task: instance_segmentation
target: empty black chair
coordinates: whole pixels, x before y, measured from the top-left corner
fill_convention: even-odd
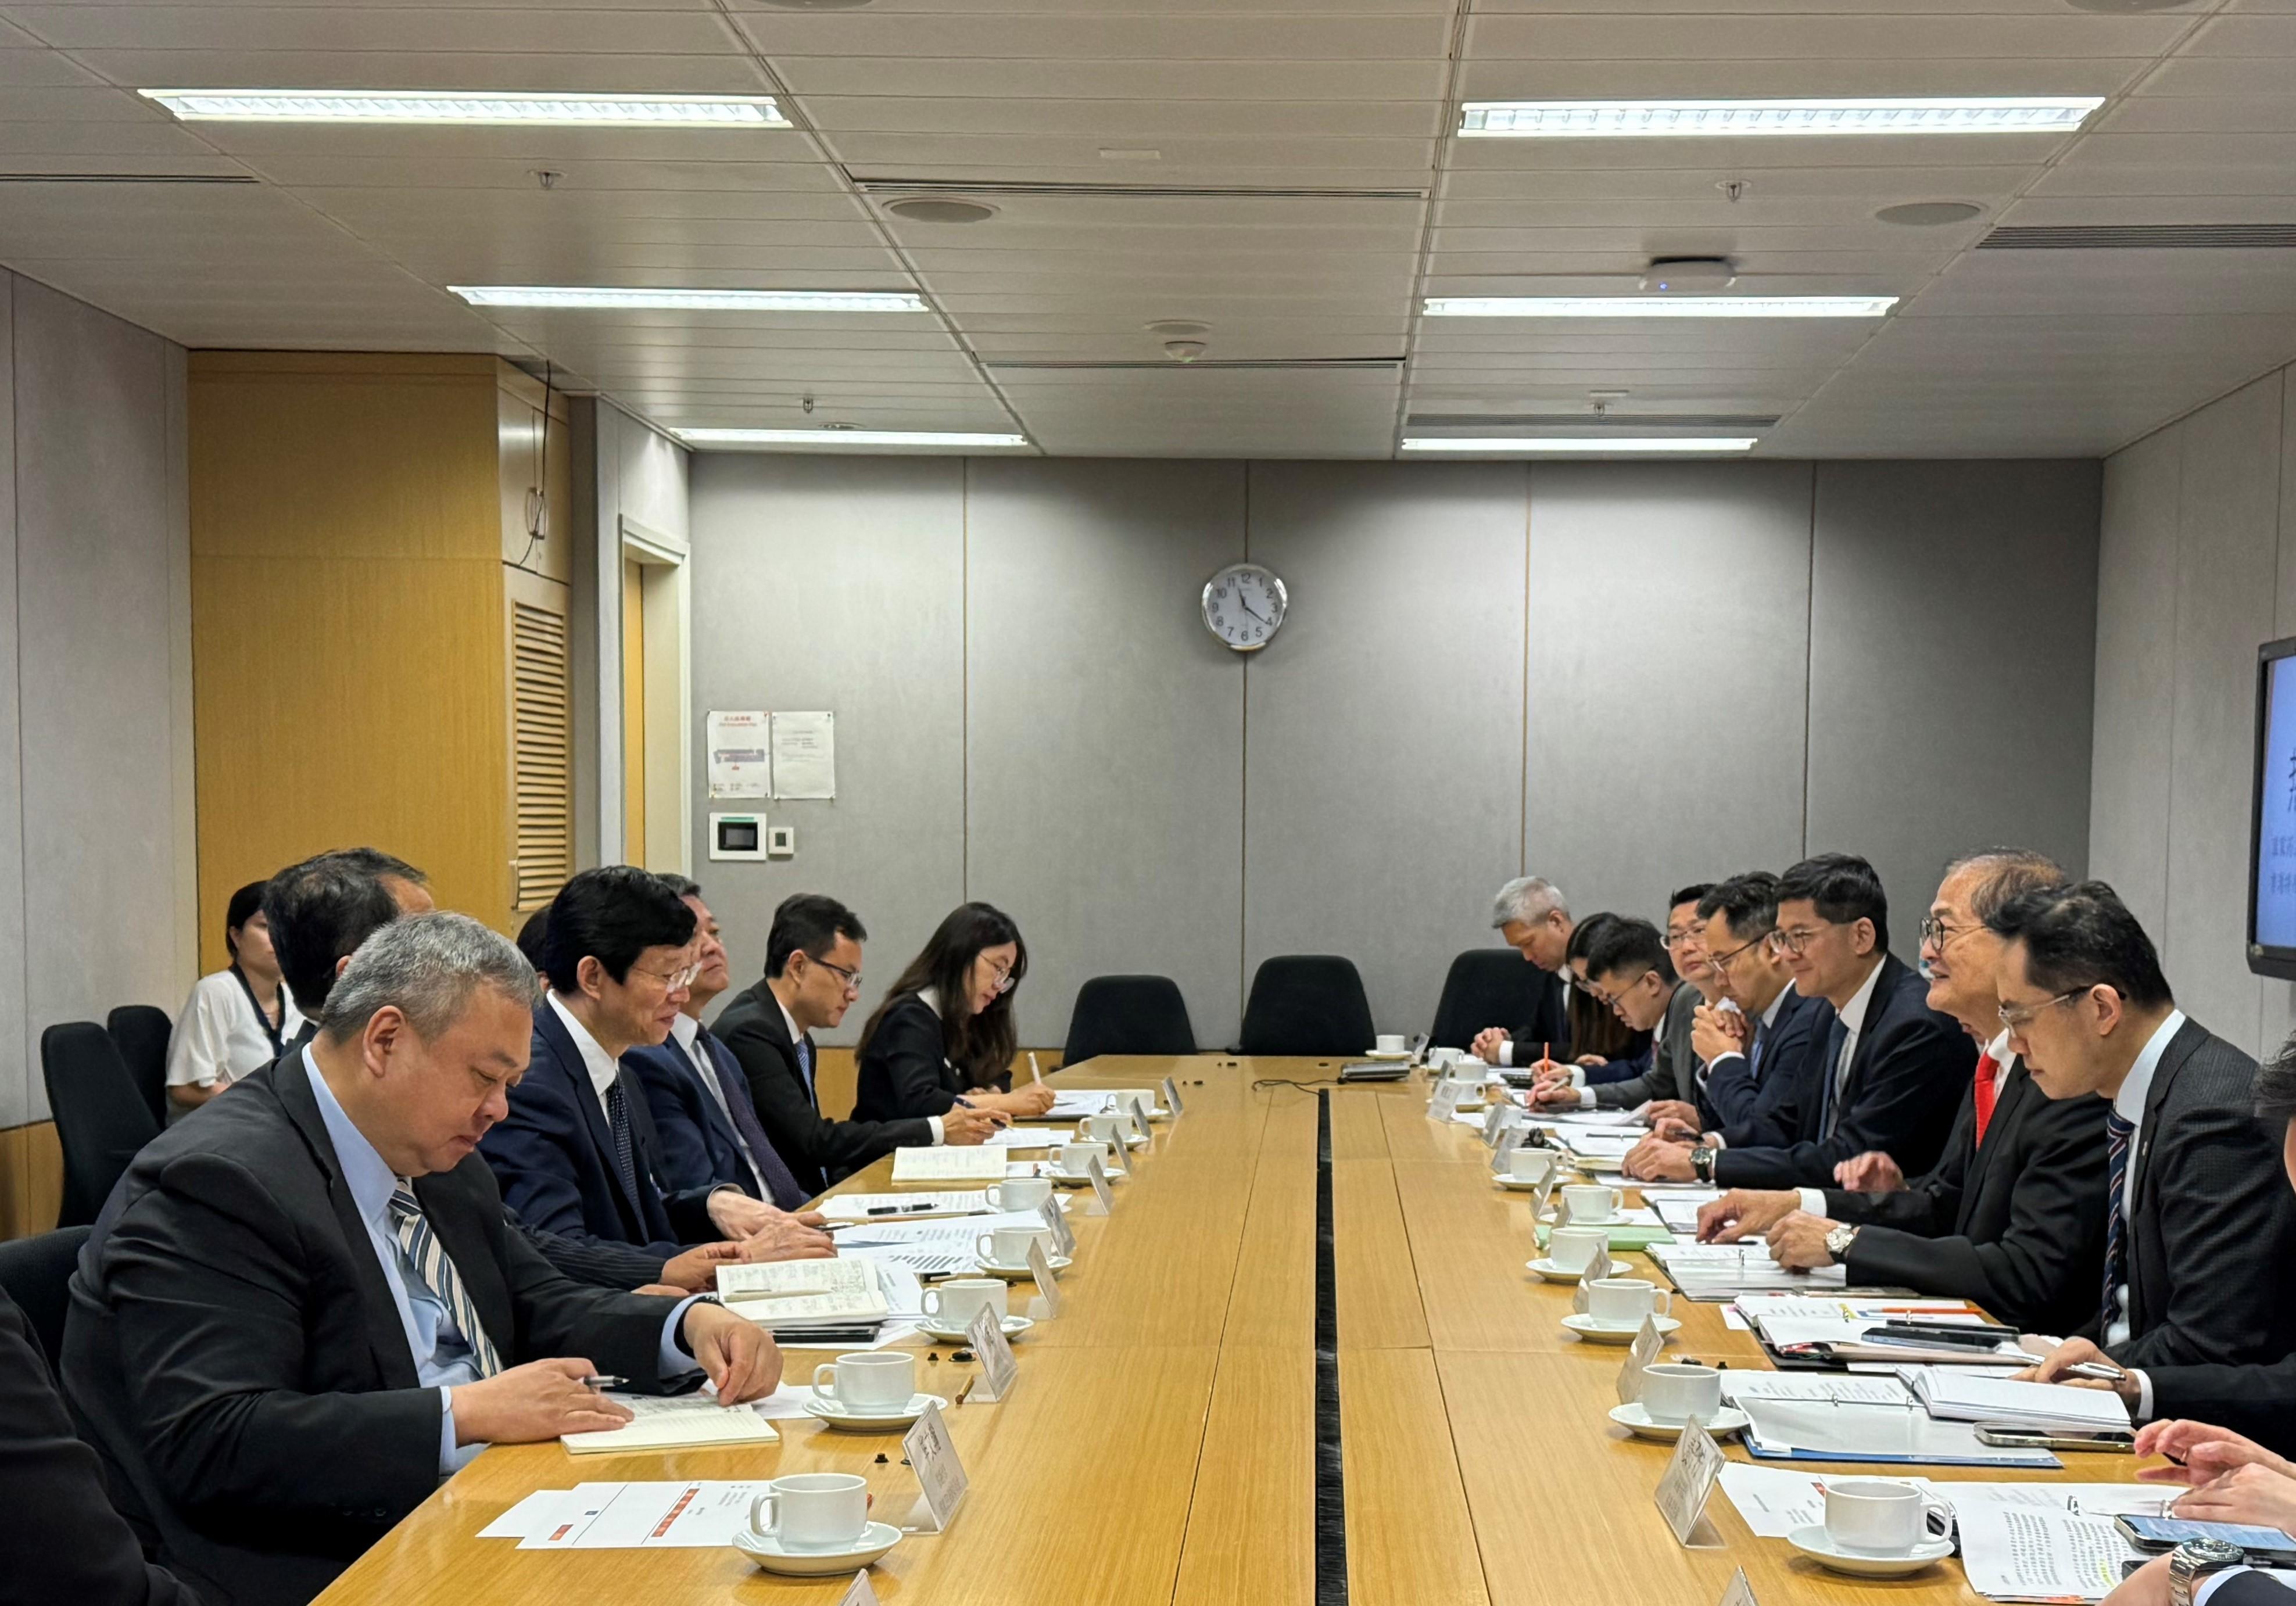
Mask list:
[[[1097,976],[1085,982],[1077,996],[1062,1057],[1062,1066],[1073,1066],[1084,1060],[1103,1054],[1185,1055],[1197,1052],[1193,1033],[1182,994],[1174,981],[1160,975]]]
[[[1265,960],[1256,971],[1243,1018],[1237,1053],[1243,1054],[1326,1057],[1362,1054],[1373,1048],[1374,1027],[1358,971],[1349,958],[1329,955],[1279,955]]]
[[[1546,990],[1555,986],[1555,979],[1510,947],[1484,947],[1460,953],[1449,968],[1430,1036],[1430,1047],[1469,1048],[1475,1035],[1486,1028],[1499,1027],[1513,1031],[1538,1018]]]
[[[172,1021],[165,1011],[145,1004],[116,1007],[107,1015],[106,1028],[156,1121],[164,1126],[168,1116],[168,1097],[166,1089],[167,1057],[172,1034]]]
[[[107,1031],[91,1021],[76,1021],[50,1026],[41,1035],[41,1053],[45,1080],[64,1160],[63,1199],[59,1227],[92,1224],[112,1187],[141,1147],[161,1130]]]
[[[21,1309],[53,1368],[58,1365],[69,1301],[69,1285],[80,1250],[91,1233],[89,1225],[77,1225],[0,1244],[0,1290]]]

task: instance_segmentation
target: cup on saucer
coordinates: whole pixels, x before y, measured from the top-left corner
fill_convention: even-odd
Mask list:
[[[1099,1143],[1110,1144],[1126,1141],[1129,1135],[1131,1120],[1128,1111],[1111,1111],[1086,1116],[1082,1124],[1083,1135]]]
[[[1637,1326],[1649,1315],[1670,1316],[1670,1293],[1645,1279],[1605,1277],[1582,1279],[1573,1298],[1573,1308],[1600,1326],[1621,1329]]]
[[[788,1550],[827,1550],[847,1549],[859,1543],[868,1524],[868,1491],[865,1479],[846,1473],[808,1473],[782,1477],[767,1482],[767,1492],[752,1500],[749,1521],[750,1531],[758,1539],[777,1540]]]
[[[963,1278],[947,1280],[923,1291],[920,1307],[928,1325],[946,1331],[959,1332],[967,1330],[982,1308],[991,1309],[1001,1322],[1008,1311],[1007,1283],[996,1278]],[[1025,1261],[1027,1249],[1023,1248],[1019,1263]]]
[[[1509,1155],[1509,1176],[1515,1182],[1535,1186],[1546,1181],[1554,1172],[1557,1161],[1556,1152],[1549,1148],[1516,1147]]]
[[[1950,1531],[1951,1511],[1909,1482],[1890,1479],[1866,1479],[1826,1482],[1824,1531],[1830,1543],[1849,1553],[1883,1558],[1906,1557]]]
[[[914,1356],[906,1351],[882,1350],[841,1354],[833,1362],[816,1367],[811,1384],[816,1399],[839,1407],[852,1415],[894,1414],[906,1408],[914,1393]],[[825,1373],[831,1387],[823,1387]]]
[[[1407,1037],[1402,1034],[1380,1034],[1375,1036],[1374,1053],[1384,1055],[1402,1054],[1407,1052]]]
[[[1617,1218],[1621,1200],[1620,1189],[1601,1184],[1582,1184],[1567,1185],[1560,1189],[1564,1219],[1575,1224],[1608,1223]]]
[[[1591,1268],[1607,1269],[1609,1233],[1606,1229],[1562,1225],[1554,1228],[1550,1233],[1548,1248],[1549,1258],[1555,1266],[1568,1271],[1585,1273]]]
[[[1080,1178],[1088,1175],[1088,1161],[1096,1158],[1101,1161],[1104,1171],[1112,1162],[1111,1151],[1105,1142],[1080,1140],[1062,1144],[1056,1151],[1056,1168],[1061,1175],[1073,1178]]]
[[[1026,1266],[1031,1244],[1041,1242],[1048,1258],[1055,1253],[1054,1237],[1049,1226],[1031,1225],[998,1226],[976,1237],[974,1250],[976,1258],[983,1261],[1010,1266]]]
[[[1639,1399],[1652,1422],[1674,1427],[1693,1421],[1712,1422],[1721,1409],[1720,1374],[1717,1369],[1692,1363],[1655,1363],[1644,1369]]]
[[[1000,1183],[989,1184],[985,1191],[987,1200],[991,1208],[1001,1212],[1015,1212],[1038,1209],[1052,1195],[1052,1184],[1043,1177],[1009,1178]]]

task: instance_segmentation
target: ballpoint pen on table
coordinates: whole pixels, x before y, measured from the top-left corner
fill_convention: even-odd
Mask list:
[[[585,1376],[581,1381],[582,1385],[594,1391],[621,1386],[629,1380],[622,1376],[609,1374]]]
[[[874,1217],[929,1212],[938,1208],[931,1203],[911,1205],[872,1207],[865,1211],[866,1216]]]

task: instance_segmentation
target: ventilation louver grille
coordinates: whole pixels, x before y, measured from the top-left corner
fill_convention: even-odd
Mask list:
[[[1636,431],[1656,429],[1765,430],[1778,424],[1777,415],[1714,414],[1636,414],[1578,412],[1525,414],[1411,414],[1406,422],[1412,429],[1616,429]]]
[[[1995,229],[1979,242],[1979,250],[2091,250],[2234,249],[2264,250],[2296,249],[2296,224],[2199,224],[2195,225],[2125,225],[2006,226]]]
[[[512,757],[515,824],[514,908],[522,913],[546,905],[571,873],[570,671],[567,620],[545,610],[516,601],[512,603]]]

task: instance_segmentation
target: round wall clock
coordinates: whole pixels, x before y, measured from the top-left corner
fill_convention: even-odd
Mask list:
[[[1226,645],[1238,652],[1256,651],[1267,644],[1283,623],[1289,602],[1284,583],[1265,567],[1247,562],[1232,565],[1216,573],[1204,586],[1201,599],[1202,616],[1207,627]]]

